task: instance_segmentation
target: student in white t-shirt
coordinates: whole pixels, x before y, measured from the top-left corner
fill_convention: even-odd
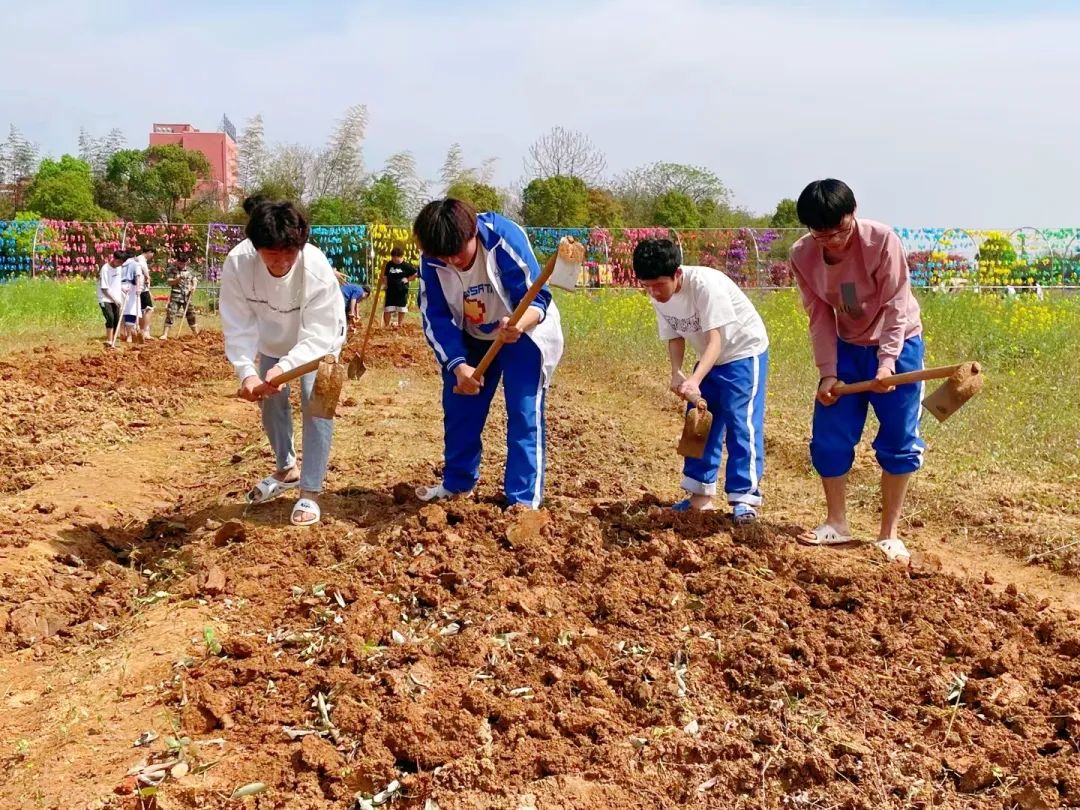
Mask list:
[[[671,368],[671,389],[685,399],[703,397],[714,417],[703,459],[685,458],[682,487],[690,496],[672,507],[677,511],[713,509],[722,450],[726,444],[725,496],[733,508],[733,520],[742,526],[755,522],[761,499],[760,483],[764,470],[764,413],[769,342],[764,323],[746,295],[721,271],[706,267],[681,265],[681,250],[669,239],[647,239],[637,245],[632,258],[635,275],[652,299],[661,338],[667,342]],[[686,340],[694,347],[698,360],[689,377],[683,371]]]
[[[101,268],[99,273],[98,302],[105,320],[106,329],[105,348],[113,348],[113,338],[120,321],[121,311],[124,301],[121,280],[121,269],[126,257],[126,252],[117,250]]]

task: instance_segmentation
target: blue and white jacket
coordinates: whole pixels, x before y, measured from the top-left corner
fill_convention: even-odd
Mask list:
[[[443,369],[449,372],[466,361],[464,334],[464,291],[462,273],[433,257],[421,255],[419,303],[425,337]],[[541,272],[524,229],[510,220],[496,213],[483,213],[478,216],[478,235],[487,253],[487,273],[493,287],[511,313],[525,296],[529,287]],[[527,333],[541,351],[545,387],[549,384],[563,351],[563,337],[558,309],[546,284],[531,305],[541,310],[541,321]]]

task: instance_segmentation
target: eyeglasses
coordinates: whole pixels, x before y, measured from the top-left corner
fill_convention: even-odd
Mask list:
[[[845,237],[850,234],[854,227],[854,221],[849,221],[848,226],[827,232],[822,232],[810,230],[811,235],[814,240],[818,242],[828,242],[842,236]]]

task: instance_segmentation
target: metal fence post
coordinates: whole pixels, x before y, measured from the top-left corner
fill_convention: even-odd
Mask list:
[[[36,248],[41,228],[41,220],[38,220],[35,225],[35,230],[32,242],[31,255],[31,277],[36,278]]]

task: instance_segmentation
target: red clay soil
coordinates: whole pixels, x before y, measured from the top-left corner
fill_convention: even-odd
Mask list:
[[[200,488],[150,515],[101,528],[79,518],[79,554],[0,555],[0,654],[49,661],[99,653],[88,642],[143,609],[167,619],[175,605],[202,605],[213,617],[197,643],[161,652],[169,673],[146,697],[145,726],[162,734],[141,750],[100,730],[96,743],[130,764],[179,763],[152,795],[134,796],[139,783],[120,768],[106,775],[115,793],[86,792],[86,807],[159,808],[538,808],[745,807],[774,808],[1051,808],[1080,806],[1080,617],[1033,598],[922,568],[901,569],[870,554],[805,549],[790,542],[793,527],[769,523],[739,530],[723,514],[674,515],[640,484],[654,464],[615,418],[553,396],[549,417],[549,504],[544,512],[505,511],[498,502],[498,452],[488,465],[479,500],[422,507],[410,492],[432,470],[408,465],[363,472],[418,435],[365,430],[366,457],[335,459],[335,480],[365,484],[327,493],[324,524],[304,531],[279,524],[285,503],[225,517],[222,497],[261,470],[266,458],[215,447],[199,452],[226,462],[207,469]],[[165,448],[175,441],[164,410],[211,419],[240,448],[255,424],[225,429],[222,406],[185,380],[228,380],[217,337],[195,343],[152,345],[131,365],[134,353],[0,365],[4,428],[18,440],[6,451],[24,486],[50,478],[35,467],[34,447],[55,440],[53,466],[75,464],[101,419],[145,420]],[[0,550],[56,548],[51,501],[34,506],[33,487],[22,504],[0,500]],[[368,387],[397,369],[432,366],[414,330],[380,337],[372,347]],[[77,785],[93,765],[58,755],[47,778]],[[5,737],[0,767],[25,779],[22,753]],[[410,388],[379,406],[416,414]],[[234,789],[254,782],[266,785],[254,798],[230,801]],[[177,600],[153,604],[157,590]],[[490,436],[502,435],[496,414]]]
[[[654,508],[650,497],[628,506],[579,506],[551,513],[508,513],[488,503],[418,507],[371,494],[333,524],[305,533],[256,528],[228,550],[200,549],[201,565],[225,572],[224,594],[239,604],[221,653],[194,661],[163,702],[181,715],[183,731],[194,738],[221,735],[245,752],[220,763],[202,787],[168,786],[169,807],[213,807],[210,790],[259,781],[274,787],[259,807],[347,807],[355,793],[373,795],[399,780],[399,807],[517,807],[525,794],[545,795],[554,807],[739,806],[851,807],[1051,807],[1080,805],[1080,625],[1024,598],[859,558],[808,554],[768,527],[737,532],[718,515],[677,517]],[[316,709],[319,693],[327,706],[328,725]]]
[[[220,336],[206,332],[182,339],[131,344],[106,353],[99,349],[75,358],[50,347],[0,361],[0,467],[6,471],[0,479],[0,493],[20,491],[72,465],[78,464],[88,450],[119,443],[137,436],[153,422],[176,416],[190,397],[191,386],[229,373],[221,349]]]

